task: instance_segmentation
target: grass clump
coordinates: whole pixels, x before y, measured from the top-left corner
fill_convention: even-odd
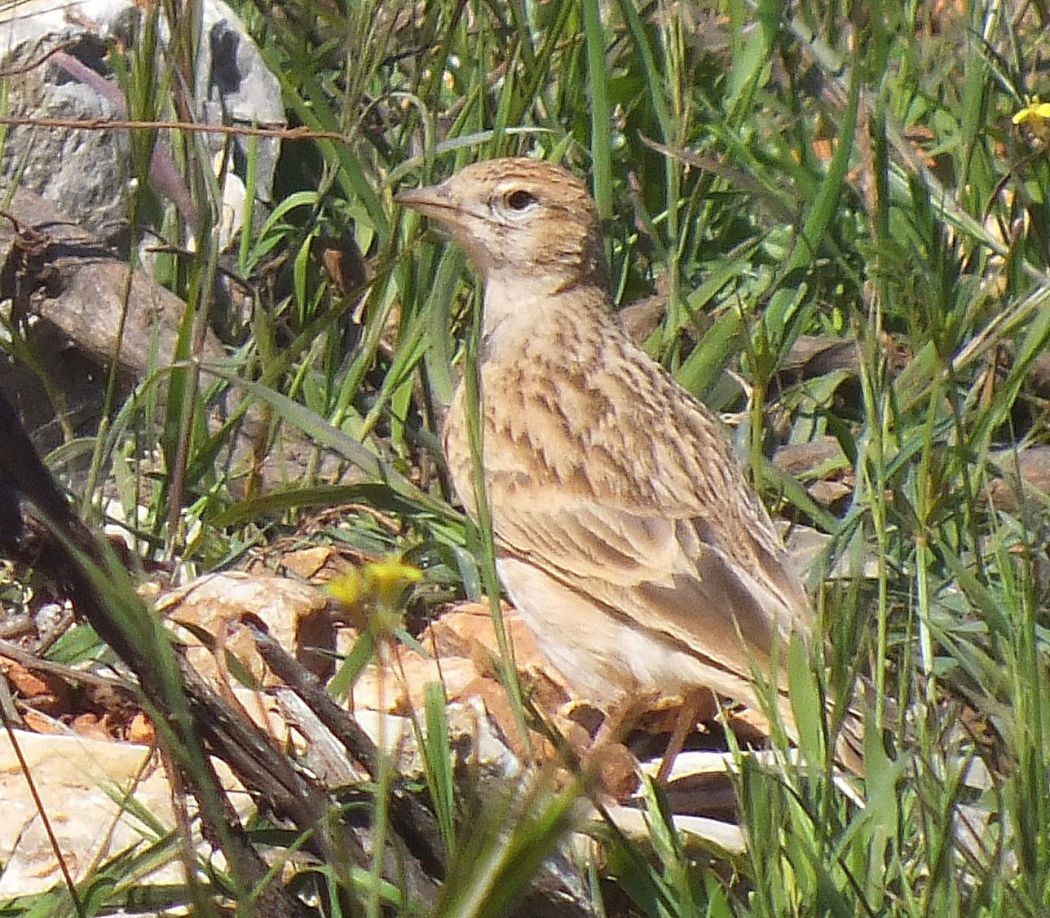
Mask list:
[[[305,510],[347,501],[372,509],[322,534],[372,557],[396,552],[425,569],[435,600],[494,591],[491,541],[451,507],[435,434],[460,366],[479,298],[461,256],[394,209],[389,192],[402,180],[435,181],[467,161],[522,152],[560,160],[589,178],[605,224],[617,304],[626,309],[658,296],[641,327],[646,346],[694,394],[734,417],[735,444],[768,502],[782,516],[827,536],[810,576],[828,641],[806,693],[845,700],[858,674],[872,683],[864,807],[853,805],[824,773],[743,765],[735,783],[749,853],[732,859],[687,847],[653,799],[653,847],[643,852],[613,832],[604,856],[584,865],[597,914],[811,915],[1042,915],[1050,905],[1050,809],[1047,805],[1048,496],[1017,477],[1021,457],[1048,444],[1046,354],[1050,339],[1047,115],[1033,96],[1041,92],[1039,10],[984,2],[879,4],[860,10],[836,2],[612,3],[307,3],[291,0],[279,7],[238,6],[282,88],[290,120],[326,136],[284,143],[273,210],[247,224],[229,269],[245,281],[248,314],[218,316],[233,358],[225,367],[159,369],[134,402],[110,405],[96,441],[95,484],[122,467],[118,450],[134,428],[140,449],[160,446],[168,460],[143,527],[151,544],[202,570],[226,564],[296,526]],[[432,775],[450,865],[437,914],[503,914],[573,824],[566,794],[529,794],[472,824],[449,802],[447,774]],[[358,468],[357,484],[292,481],[276,493],[241,487],[217,458],[233,427],[207,433],[206,407],[228,388]],[[780,448],[824,439],[836,443],[839,496],[824,503],[769,458]],[[206,243],[169,280],[189,304],[179,358],[194,356],[194,330],[216,313],[209,298],[220,255]],[[372,914],[412,909],[372,870],[354,893]],[[183,154],[190,188],[202,203],[216,192],[210,158],[190,139]],[[848,355],[827,368],[793,362],[812,335]],[[331,250],[362,264],[349,288],[324,269]],[[132,59],[124,76],[174,94],[173,81]],[[148,151],[136,149],[135,166],[146,187]],[[194,237],[215,235],[204,215]],[[150,393],[167,387],[163,412]]]

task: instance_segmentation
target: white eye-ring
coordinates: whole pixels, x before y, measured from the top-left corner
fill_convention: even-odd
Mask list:
[[[516,213],[522,213],[530,209],[538,203],[538,197],[531,192],[527,190],[519,188],[511,191],[506,194],[504,198],[504,203],[509,210]]]

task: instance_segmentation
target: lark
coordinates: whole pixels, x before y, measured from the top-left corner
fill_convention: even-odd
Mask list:
[[[585,186],[564,167],[513,157],[469,165],[440,185],[400,193],[396,201],[439,222],[465,251],[484,282],[482,342],[479,363],[484,473],[503,585],[550,660],[578,693],[610,715],[657,696],[688,698],[705,689],[763,711],[754,675],[767,679],[789,735],[796,734],[783,671],[790,640],[812,641],[813,608],[766,510],[730,451],[721,423],[625,334],[615,319],[599,217]],[[467,511],[475,516],[477,503],[467,424],[465,385],[458,385],[443,429],[444,446],[452,482]]]

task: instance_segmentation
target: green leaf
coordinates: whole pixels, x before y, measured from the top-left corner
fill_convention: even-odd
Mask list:
[[[447,700],[443,683],[431,682],[424,687],[424,697],[426,728],[424,744],[426,775],[427,783],[447,855],[451,860],[456,854],[455,805],[455,784],[452,769],[452,752],[449,740],[450,731],[446,713]]]
[[[803,760],[815,768],[823,769],[827,760],[825,740],[826,734],[826,714],[811,663],[810,654],[804,642],[793,635],[788,645],[788,686],[791,705],[798,733],[798,747]]]

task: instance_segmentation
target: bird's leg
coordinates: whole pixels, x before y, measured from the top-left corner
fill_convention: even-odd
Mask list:
[[[588,750],[581,758],[581,767],[596,776],[599,791],[618,801],[626,800],[638,787],[637,759],[622,742],[628,732],[642,714],[653,706],[660,696],[659,692],[637,692],[631,691],[610,707]]]
[[[713,699],[711,691],[706,688],[689,690],[684,694],[672,734],[668,742],[657,776],[657,782],[662,784],[667,782],[678,754],[682,751],[685,741],[696,726],[700,712],[710,708]]]
[[[637,693],[633,692],[627,693],[620,701],[611,705],[592,742],[592,751],[596,752],[606,745],[620,742],[636,723],[641,715],[654,706],[661,696],[657,691]]]

